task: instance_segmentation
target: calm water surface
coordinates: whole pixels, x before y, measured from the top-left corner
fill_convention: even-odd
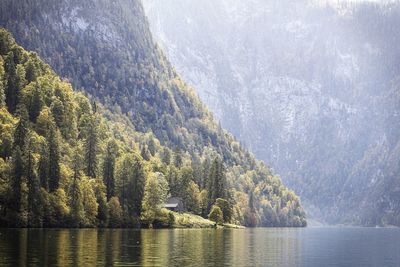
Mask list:
[[[319,267],[323,266],[400,267],[400,229],[350,228],[265,229],[257,229],[229,230],[198,230],[194,229],[180,230],[107,230],[86,229],[82,230],[30,229],[0,229],[0,266],[144,266],[302,266]]]

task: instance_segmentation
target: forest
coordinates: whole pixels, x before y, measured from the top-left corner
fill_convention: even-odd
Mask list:
[[[192,143],[208,138],[201,149],[190,149],[186,146],[158,139],[151,129],[143,131],[142,127],[137,127],[122,108],[109,107],[93,96],[74,90],[68,80],[62,79],[34,52],[28,52],[18,45],[8,30],[0,29],[0,226],[18,227],[124,227],[157,226],[172,227],[177,219],[190,220],[161,207],[169,196],[180,197],[184,201],[187,214],[210,219],[218,224],[227,223],[249,226],[306,226],[305,214],[296,195],[285,187],[269,168],[242,149],[239,143],[213,121],[200,121],[205,130],[214,129],[216,138],[223,140],[224,150],[219,149],[206,133],[203,137],[195,131],[184,137]],[[171,136],[180,128],[170,127]],[[183,83],[176,77],[175,87]],[[231,155],[232,159],[228,161],[227,152]]]

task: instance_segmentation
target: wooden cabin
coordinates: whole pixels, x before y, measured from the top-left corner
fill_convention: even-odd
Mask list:
[[[172,211],[177,212],[183,212],[184,210],[184,206],[182,198],[178,197],[170,197],[167,201],[163,206],[165,208]]]

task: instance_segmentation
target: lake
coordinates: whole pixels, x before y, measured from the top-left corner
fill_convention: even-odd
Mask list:
[[[238,266],[309,266],[313,267],[328,266],[358,266],[363,267],[372,266],[383,267],[400,266],[400,229],[392,228],[303,228],[299,229],[281,228],[257,228],[253,229],[182,229],[160,230],[141,230],[119,229],[115,230],[89,229],[0,229],[0,266],[96,266],[117,266]]]

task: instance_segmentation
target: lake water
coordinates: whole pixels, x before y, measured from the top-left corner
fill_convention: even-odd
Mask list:
[[[152,230],[109,230],[83,229],[79,230],[51,229],[0,229],[0,266],[107,266],[233,266],[308,266],[312,267],[333,266],[354,266],[366,267],[370,266],[383,267],[400,266],[400,229],[378,228],[315,228],[293,229],[285,228],[279,229],[255,228],[257,229],[222,230],[210,229],[206,230],[194,229]]]

